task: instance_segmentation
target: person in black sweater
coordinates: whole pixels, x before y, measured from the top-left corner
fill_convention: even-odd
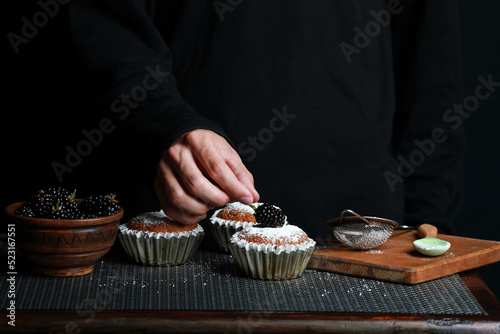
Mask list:
[[[348,208],[361,214],[388,218],[407,224],[433,223],[443,232],[453,233],[453,221],[459,210],[463,195],[462,182],[464,138],[461,126],[454,129],[446,111],[461,100],[462,90],[458,1],[423,1],[384,0],[332,1],[245,1],[237,0],[203,1],[194,0],[162,1],[146,0],[102,1],[74,0],[69,5],[70,27],[85,93],[94,108],[113,121],[113,136],[120,149],[123,191],[133,193],[125,202],[129,214],[162,208],[170,217],[187,224],[203,220],[212,209],[232,201],[252,202],[260,200],[280,206],[293,224],[301,227],[313,238],[332,235],[326,221]]]

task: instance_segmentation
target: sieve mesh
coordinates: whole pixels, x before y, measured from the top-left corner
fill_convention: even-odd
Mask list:
[[[347,246],[355,249],[366,250],[372,249],[381,245],[386,242],[391,235],[394,229],[399,226],[397,223],[391,220],[377,217],[368,217],[362,216],[351,210],[347,209],[342,212],[339,218],[329,220],[328,223],[332,226],[335,237],[341,242]],[[345,217],[346,214],[350,214],[353,216]]]
[[[394,229],[393,225],[384,223],[374,222],[368,224],[363,221],[347,221],[335,226],[333,230],[336,238],[344,244],[352,248],[366,250],[377,247],[386,242],[391,235]]]

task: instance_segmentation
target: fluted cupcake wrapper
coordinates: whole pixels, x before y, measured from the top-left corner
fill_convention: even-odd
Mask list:
[[[232,221],[226,220],[216,217],[217,213],[222,209],[218,209],[210,219],[209,226],[211,232],[219,247],[225,252],[229,252],[228,245],[232,236],[232,235],[246,227],[251,226],[256,224],[251,222]]]
[[[230,252],[239,268],[249,277],[260,279],[275,280],[283,280],[296,278],[300,277],[305,270],[314,250],[314,244],[310,247],[303,250],[296,250],[289,252],[278,252],[251,249],[247,249],[231,242],[228,246]]]
[[[118,237],[126,253],[137,262],[144,265],[163,266],[171,266],[183,264],[190,260],[200,245],[205,233],[203,231],[190,235],[170,236],[168,237],[151,233],[133,233],[119,229]]]
[[[231,237],[235,233],[243,229],[243,226],[236,227],[228,225],[220,225],[216,223],[210,223],[209,227],[214,238],[219,247],[225,252],[229,252],[228,245]]]

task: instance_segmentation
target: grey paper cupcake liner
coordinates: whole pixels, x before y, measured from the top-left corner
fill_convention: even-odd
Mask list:
[[[236,227],[229,225],[220,225],[216,223],[209,223],[209,227],[214,238],[219,247],[225,252],[229,252],[228,245],[233,234],[243,229],[243,226]]]
[[[275,280],[283,280],[296,278],[300,277],[306,268],[309,261],[314,250],[314,245],[303,250],[296,250],[289,252],[282,252],[278,253],[271,251],[248,249],[241,247],[234,243],[230,243],[228,246],[230,252],[233,257],[236,264],[247,276],[258,279]]]
[[[208,226],[216,242],[221,249],[226,252],[229,252],[228,245],[232,236],[232,235],[246,227],[255,225],[254,223],[250,222],[231,221],[222,219],[217,217],[216,216],[221,209],[218,209],[213,215],[210,219]]]
[[[135,261],[144,265],[161,266],[171,266],[183,264],[190,260],[200,245],[205,233],[200,226],[201,231],[194,233],[183,233],[179,236],[173,235],[166,236],[162,234],[142,232],[136,233],[133,231],[123,227],[119,229],[118,237],[126,253]]]

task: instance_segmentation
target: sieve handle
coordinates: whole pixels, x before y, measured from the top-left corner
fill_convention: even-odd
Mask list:
[[[371,224],[370,221],[369,221],[364,217],[349,209],[345,209],[347,210],[342,211],[339,222],[339,225],[342,222],[344,214],[347,213],[349,213],[355,216],[356,216],[368,224]]]
[[[435,226],[428,224],[421,224],[417,229],[417,235],[418,233],[419,237],[424,238],[428,237],[429,238],[435,238],[437,235],[438,230],[437,229]]]

